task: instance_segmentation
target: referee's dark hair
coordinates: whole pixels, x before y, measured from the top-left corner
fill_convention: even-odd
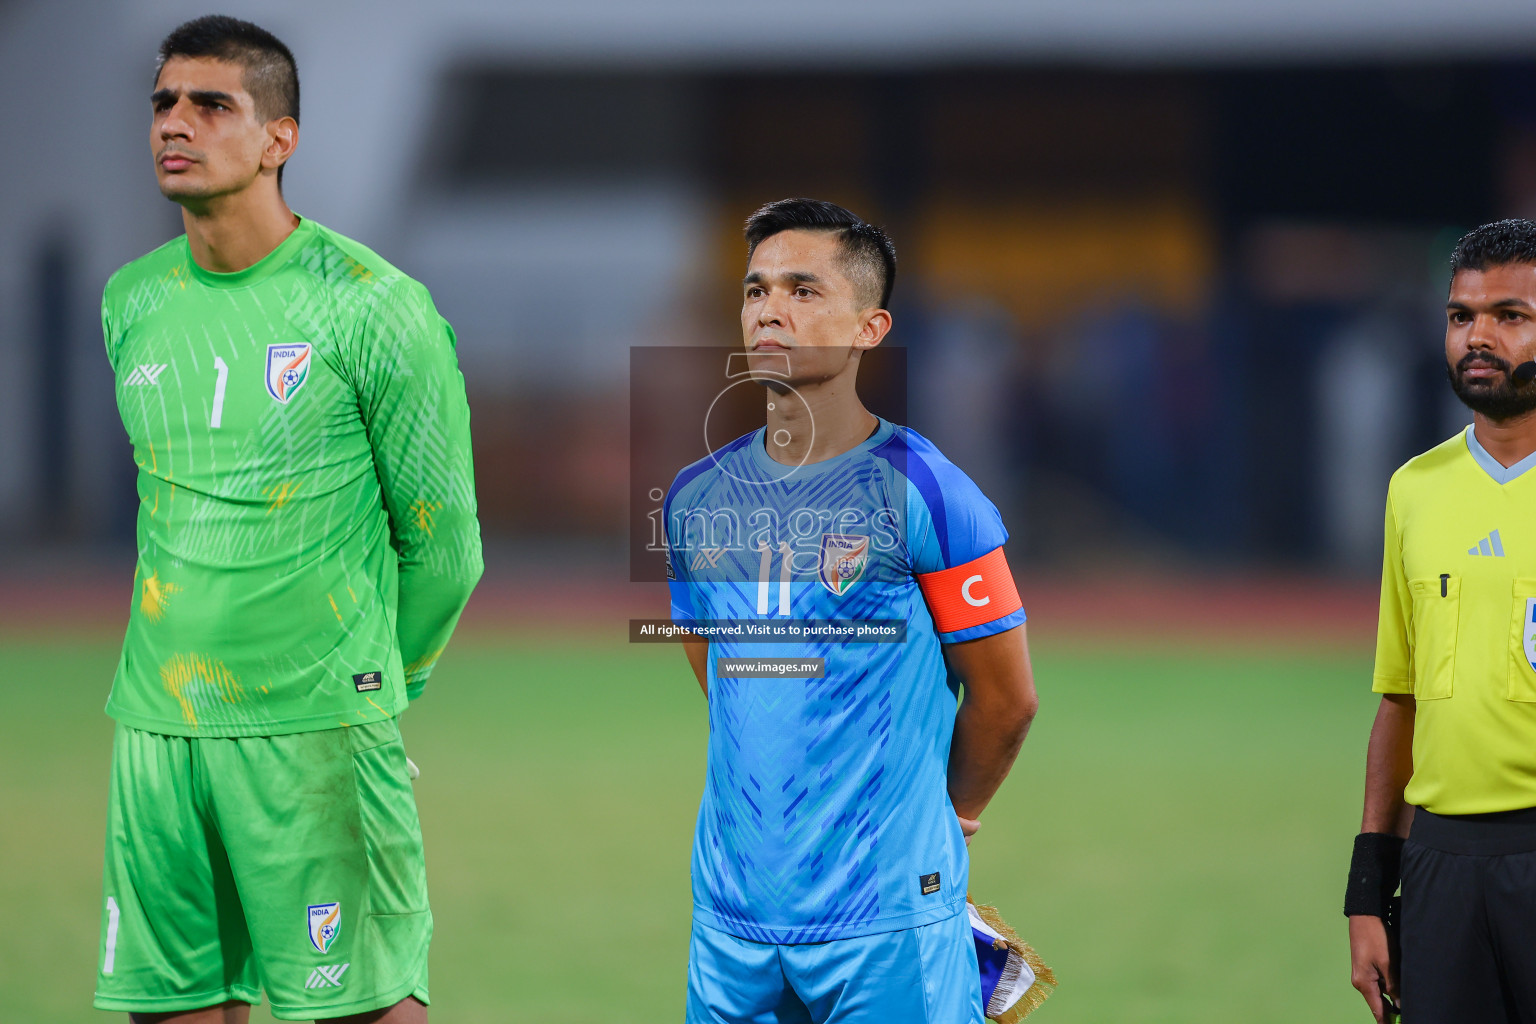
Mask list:
[[[766,204],[747,218],[745,229],[749,262],[759,244],[767,238],[787,230],[801,230],[835,232],[839,239],[844,271],[861,291],[866,300],[882,309],[888,308],[896,274],[896,254],[893,242],[884,230],[865,221],[847,209],[830,202],[805,198],[790,198]]]
[[[1482,225],[1465,234],[1457,243],[1450,257],[1451,277],[1463,270],[1482,272],[1492,267],[1512,264],[1536,264],[1536,221],[1525,219],[1511,218]]]
[[[185,22],[174,29],[160,44],[156,69],[156,80],[166,61],[174,57],[206,57],[235,63],[242,68],[242,83],[252,98],[257,118],[264,122],[290,116],[297,124],[300,113],[300,93],[296,62],[290,49],[271,33],[250,22],[223,15],[208,15]],[[279,168],[279,185],[284,168]]]

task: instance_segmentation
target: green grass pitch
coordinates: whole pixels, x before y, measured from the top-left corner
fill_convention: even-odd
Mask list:
[[[1042,712],[1013,776],[988,812],[973,849],[972,894],[995,904],[1057,971],[1062,986],[1032,1022],[1343,1022],[1369,1019],[1348,981],[1347,941],[1340,907],[1350,839],[1357,826],[1365,739],[1374,706],[1368,652],[1285,649],[1204,651],[1172,644],[1109,649],[1034,637]],[[688,859],[705,753],[706,709],[677,648],[629,645],[578,632],[498,639],[481,632],[456,641],[420,703],[403,720],[408,750],[424,771],[416,789],[424,825],[436,930],[431,966],[434,1020],[447,1024],[680,1022],[689,920]],[[34,1024],[120,1019],[90,1009],[98,935],[100,867],[111,727],[101,710],[117,654],[115,638],[9,636],[0,645],[0,1004],[3,1019]]]

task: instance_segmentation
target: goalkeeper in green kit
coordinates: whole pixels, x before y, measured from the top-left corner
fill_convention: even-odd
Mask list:
[[[106,285],[101,318],[119,406],[138,467],[137,565],[130,619],[107,710],[117,722],[112,758],[96,1006],[148,1022],[243,1024],[264,989],[276,1018],[298,1020],[425,1022],[431,928],[421,834],[397,717],[422,690],[482,570],[465,394],[451,333],[424,288],[363,247],[289,211],[280,192],[282,167],[298,144],[298,79],[291,52],[256,25],[209,16],[182,25],[163,41],[153,92],[151,140],[161,192],[182,206],[186,234],[119,270]]]

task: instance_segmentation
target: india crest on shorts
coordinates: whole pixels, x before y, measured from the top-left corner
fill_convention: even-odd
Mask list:
[[[269,394],[279,402],[286,404],[297,390],[307,381],[311,365],[312,345],[301,344],[269,345],[267,349],[266,384]]]
[[[833,594],[841,596],[862,576],[869,559],[870,537],[828,533],[823,535],[820,550],[819,580]]]
[[[307,924],[310,941],[318,953],[325,954],[331,946],[339,932],[340,918],[340,903],[337,902],[307,906]]]
[[[1523,629],[1523,649],[1528,662],[1536,670],[1536,598],[1527,598],[1525,609]]]

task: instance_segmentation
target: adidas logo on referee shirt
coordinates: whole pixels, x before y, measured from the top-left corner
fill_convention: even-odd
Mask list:
[[[169,364],[138,364],[125,381],[125,386],[158,386],[158,378]]]
[[[317,966],[310,974],[305,984],[305,989],[313,989],[331,987],[341,987],[343,983],[341,979],[351,965],[347,963]]]
[[[1505,553],[1498,530],[1496,529],[1482,539],[1473,547],[1468,549],[1467,554],[1471,556],[1505,557]]]

